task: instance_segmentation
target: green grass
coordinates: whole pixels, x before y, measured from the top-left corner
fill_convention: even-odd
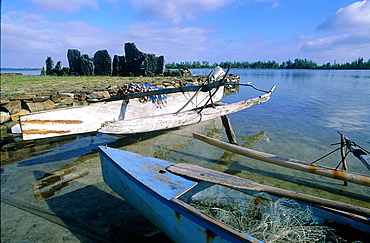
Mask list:
[[[116,85],[120,86],[126,83],[136,82],[151,83],[158,83],[162,81],[171,81],[177,78],[171,77],[139,77],[95,76],[45,76],[29,75],[27,76],[1,76],[1,96],[6,96],[20,94],[35,94],[45,92],[53,92],[60,91],[77,90],[93,88],[101,88]]]

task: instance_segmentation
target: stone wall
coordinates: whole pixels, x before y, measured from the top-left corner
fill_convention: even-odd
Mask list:
[[[124,48],[125,55],[120,56],[114,55],[113,61],[107,50],[98,50],[92,58],[87,54],[82,54],[78,49],[68,49],[67,56],[69,67],[62,67],[61,61],[58,61],[54,68],[53,58],[48,56],[45,62],[46,65],[44,74],[61,76],[66,75],[75,75],[88,76],[93,75],[116,76],[159,76],[164,75],[165,69],[165,61],[164,56],[157,56],[154,54],[148,54],[140,51],[134,43],[125,43]]]

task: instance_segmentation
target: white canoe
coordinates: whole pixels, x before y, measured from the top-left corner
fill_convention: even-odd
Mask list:
[[[97,131],[101,127],[102,123],[109,121],[128,120],[136,120],[140,118],[148,117],[178,112],[197,91],[183,92],[173,93],[166,95],[165,103],[157,102],[142,102],[137,98],[130,99],[129,102],[123,100],[95,103],[89,105],[72,107],[36,112],[20,116],[20,121],[23,139],[24,140],[36,139],[59,136],[84,133]],[[205,92],[199,92],[197,95],[183,110],[188,110],[203,106],[209,100],[209,91]],[[220,87],[212,99],[215,101],[220,100],[223,96],[224,88]]]

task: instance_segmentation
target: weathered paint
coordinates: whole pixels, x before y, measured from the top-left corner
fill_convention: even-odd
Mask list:
[[[28,119],[24,119],[26,120],[23,120],[23,124],[27,123],[36,124],[68,124],[81,124],[84,122],[80,120],[44,120],[36,119],[32,120]]]
[[[48,130],[44,129],[40,130],[34,129],[30,129],[32,130],[22,130],[22,134],[25,135],[51,135],[49,136],[56,135],[63,135],[68,134],[72,131],[70,130]]]

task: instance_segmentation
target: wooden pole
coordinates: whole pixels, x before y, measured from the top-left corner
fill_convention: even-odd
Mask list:
[[[345,150],[345,141],[344,134],[341,134],[341,155],[342,169],[346,171],[347,169],[346,159]],[[348,185],[347,181],[344,181],[344,186],[347,186]]]
[[[224,126],[229,142],[229,143],[233,144],[237,144],[236,139],[236,137],[231,125],[229,118],[225,115],[224,115],[222,116],[221,117],[223,126]]]

